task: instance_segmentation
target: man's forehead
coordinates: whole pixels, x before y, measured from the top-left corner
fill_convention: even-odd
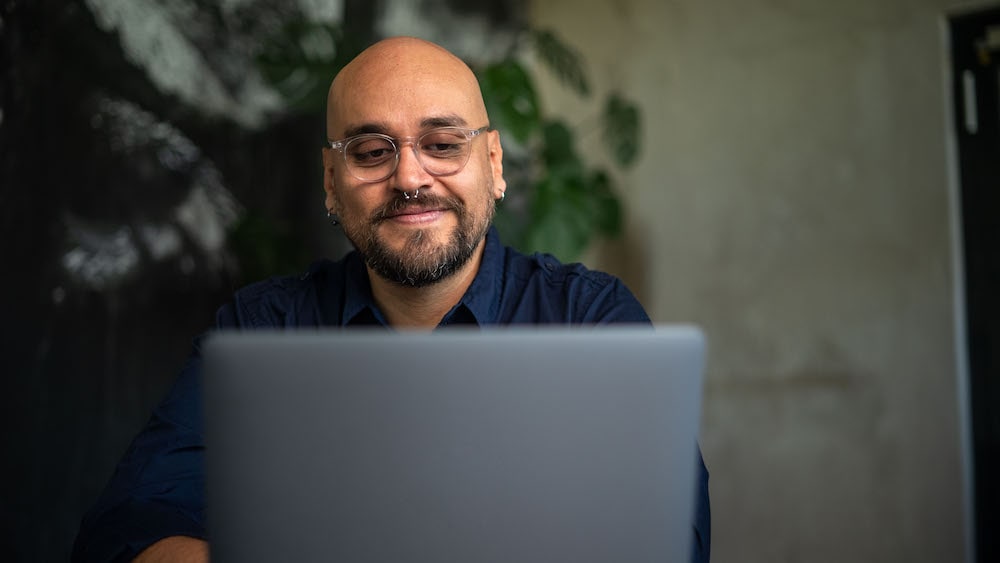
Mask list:
[[[436,120],[446,125],[467,126],[476,121],[476,127],[482,126],[487,118],[478,81],[465,63],[439,46],[410,38],[397,38],[378,43],[361,54],[337,75],[329,91],[327,125],[329,134],[335,135],[369,126],[410,130],[427,128]]]
[[[395,135],[411,135],[419,131],[437,127],[452,126],[477,128],[487,124],[486,112],[481,100],[458,88],[450,88],[442,82],[430,88],[422,88],[418,85],[410,88],[405,85],[396,85],[365,94],[360,88],[340,98],[332,97],[328,108],[327,133],[346,136],[366,132],[376,132]]]

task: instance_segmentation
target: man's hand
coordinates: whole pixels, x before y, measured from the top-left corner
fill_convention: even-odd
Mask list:
[[[143,551],[134,559],[132,563],[152,563],[169,562],[192,563],[207,563],[209,559],[209,550],[208,543],[204,540],[186,536],[171,536],[158,541],[151,545]]]

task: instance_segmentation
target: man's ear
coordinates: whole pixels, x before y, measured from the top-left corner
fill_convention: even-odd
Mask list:
[[[324,171],[323,188],[326,194],[325,201],[325,206],[328,211],[335,213],[337,212],[335,205],[336,199],[334,194],[335,190],[334,177],[334,171],[333,164],[335,155],[333,149],[326,147],[322,149],[323,167]]]
[[[488,149],[488,156],[493,178],[493,185],[494,193],[492,194],[494,199],[502,199],[507,188],[506,181],[503,176],[503,166],[502,162],[503,152],[502,146],[500,140],[500,133],[496,130],[492,130],[487,133]]]

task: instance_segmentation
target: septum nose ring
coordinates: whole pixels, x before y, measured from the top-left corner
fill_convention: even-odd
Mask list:
[[[403,191],[403,196],[405,200],[413,199],[417,199],[417,198],[419,194],[419,188],[414,190],[412,196],[407,192]]]

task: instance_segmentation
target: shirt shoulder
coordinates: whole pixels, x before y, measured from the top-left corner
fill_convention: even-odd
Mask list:
[[[649,323],[649,319],[639,301],[619,278],[605,272],[590,269],[579,263],[563,263],[550,254],[538,253],[526,255],[510,248],[505,248],[505,282],[501,300],[501,322],[565,323],[572,324],[632,323]]]
[[[233,327],[248,328],[273,328],[319,326],[323,323],[320,302],[329,286],[329,281],[342,279],[344,275],[343,261],[320,260],[314,263],[302,274],[276,276],[250,284],[236,291],[231,302],[223,306],[217,314],[217,325],[223,328]]]

